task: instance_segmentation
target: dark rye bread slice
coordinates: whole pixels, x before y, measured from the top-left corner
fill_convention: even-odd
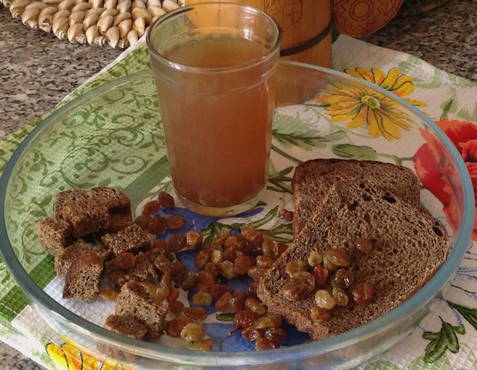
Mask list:
[[[348,179],[364,180],[377,187],[393,193],[417,207],[420,201],[420,193],[419,182],[412,170],[404,167],[382,162],[333,159],[314,159],[306,162],[296,167],[292,181],[295,209],[293,224],[294,235],[296,236],[319,206],[331,186],[336,182]]]
[[[86,191],[79,189],[72,189],[56,194],[54,202],[54,210],[55,218],[65,220],[71,227],[72,233],[75,238],[79,238],[108,228],[108,218],[109,214],[106,206],[99,202],[95,202]]]
[[[402,200],[398,197],[363,182],[346,182],[336,184],[330,191],[326,200],[295,240],[294,244],[276,261],[259,283],[258,296],[268,307],[269,311],[283,315],[287,321],[294,325],[301,331],[308,333],[315,339],[320,339],[356,328],[376,318],[393,309],[406,300],[425,284],[445,261],[450,247],[445,229],[439,222],[427,213]],[[314,304],[314,294],[301,301],[289,302],[282,294],[282,288],[286,279],[285,266],[291,260],[306,260],[311,251],[318,251],[322,253],[329,248],[344,249],[354,260],[352,267],[355,272],[355,282],[371,282],[376,290],[374,301],[368,305],[358,305],[351,303],[346,307],[335,307],[332,312],[333,316],[330,320],[320,324],[311,322],[309,310]],[[361,254],[355,248],[356,238],[377,239],[376,246],[369,255]],[[329,284],[326,289],[331,290]]]
[[[137,281],[151,281],[158,280],[160,276],[160,271],[155,267],[154,260],[159,253],[150,251],[145,253],[139,253],[137,256],[130,253],[123,253],[106,263],[106,274],[107,274],[110,287],[116,290],[120,290],[121,286],[127,282],[132,280]]]
[[[144,338],[147,332],[147,329],[145,325],[132,315],[128,314],[124,315],[114,315],[114,314],[107,317],[104,324],[105,328],[115,333],[120,334],[127,336],[131,338],[140,340]]]
[[[129,281],[122,286],[121,290],[116,302],[115,311],[115,315],[131,315],[144,324],[148,329],[146,337],[148,339],[155,340],[160,338],[163,330],[164,320],[168,307],[167,301],[158,304],[154,300],[148,293],[144,287],[137,282],[133,281]]]
[[[101,256],[103,259],[107,259],[111,253],[111,252],[98,245],[91,244],[81,239],[79,239],[72,244],[66,248],[58,255],[55,258],[54,267],[55,265],[55,271],[58,276],[64,276],[67,272],[72,264],[81,257],[81,255],[85,253],[94,252]]]
[[[103,268],[103,257],[95,252],[86,252],[81,255],[69,268],[65,278],[65,283],[63,293],[63,298],[70,298],[78,300],[93,300],[99,295],[101,275]]]
[[[106,234],[101,237],[101,242],[116,255],[126,252],[137,252],[150,246],[151,244],[151,236],[135,223],[134,223],[115,233],[110,233]]]
[[[36,223],[36,229],[41,248],[52,256],[59,256],[72,241],[71,226],[63,220],[48,217],[41,220]]]

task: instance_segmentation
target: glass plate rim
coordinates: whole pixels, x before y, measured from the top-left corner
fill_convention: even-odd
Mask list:
[[[475,213],[474,196],[472,184],[466,167],[458,151],[444,132],[429,118],[421,111],[398,96],[374,84],[339,71],[298,62],[280,61],[280,64],[309,69],[369,87],[396,101],[419,117],[441,141],[450,153],[457,167],[459,176],[463,184],[464,196],[463,224],[454,246],[445,262],[430,280],[409,299],[388,313],[362,326],[344,333],[319,341],[269,351],[255,352],[203,352],[186,349],[179,349],[133,339],[109,331],[75,314],[58,303],[40,288],[30,277],[16,256],[7,234],[5,216],[0,217],[0,238],[6,242],[0,244],[0,250],[4,261],[21,289],[36,303],[60,316],[63,321],[76,327],[75,329],[95,335],[100,340],[128,348],[134,348],[141,351],[141,355],[153,359],[169,361],[179,364],[190,364],[208,366],[239,366],[280,362],[319,355],[343,348],[364,338],[383,331],[396,321],[409,316],[418,309],[424,306],[447,282],[460,264],[470,241]],[[7,163],[0,179],[0,209],[4,211],[8,182],[15,165],[31,141],[51,122],[65,111],[88,100],[92,96],[118,86],[141,75],[151,74],[149,68],[130,75],[112,80],[73,99],[48,116],[26,137],[15,151]]]

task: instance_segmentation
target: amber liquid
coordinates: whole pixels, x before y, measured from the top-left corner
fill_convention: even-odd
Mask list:
[[[243,39],[230,37],[203,37],[177,45],[166,54],[167,58],[181,64],[193,67],[210,68],[237,66],[230,71],[223,71],[197,69],[193,72],[175,71],[171,74],[156,74],[162,117],[166,135],[168,154],[174,186],[179,195],[194,203],[210,207],[226,208],[246,202],[255,197],[265,188],[270,148],[272,115],[275,101],[273,74],[263,63],[255,63],[253,67],[239,68],[249,61],[263,55],[265,51],[261,44]]]

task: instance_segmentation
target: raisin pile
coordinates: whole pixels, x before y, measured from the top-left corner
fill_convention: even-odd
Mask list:
[[[208,351],[212,350],[212,341],[206,337],[203,321],[208,317],[206,307],[213,305],[218,315],[226,315],[234,320],[235,330],[240,330],[243,338],[255,342],[256,350],[276,349],[282,341],[286,339],[286,333],[282,326],[284,320],[281,316],[267,312],[267,307],[258,299],[256,292],[258,280],[282,253],[287,249],[289,245],[271,240],[261,232],[250,227],[245,227],[239,230],[222,229],[210,243],[205,243],[201,234],[193,230],[189,230],[183,234],[173,234],[168,241],[156,239],[151,249],[155,253],[154,266],[163,274],[158,284],[147,281],[140,282],[158,303],[168,300],[168,319],[165,324],[165,331],[170,336],[183,339],[191,344],[197,350]],[[185,219],[179,215],[164,217],[158,215],[159,209],[172,209],[175,205],[174,198],[162,191],[157,198],[145,204],[142,214],[134,220],[139,226],[149,233],[158,235],[167,230],[177,230],[185,227]],[[199,272],[190,271],[177,259],[177,252],[196,250],[194,265]],[[227,280],[245,278],[249,276],[252,280],[247,293],[231,289]],[[179,300],[181,290],[191,293],[193,307],[188,307]],[[290,212],[284,212],[281,218],[288,219],[294,215]],[[104,292],[105,298],[115,299],[111,293]],[[314,287],[314,278],[312,274],[308,274],[312,282]],[[303,274],[297,267],[298,276]],[[118,261],[124,263],[128,261]]]
[[[291,302],[297,302],[308,298],[313,295],[315,305],[310,308],[309,312],[311,319],[315,322],[323,322],[332,319],[332,310],[337,306],[346,307],[352,302],[359,305],[365,305],[371,303],[374,297],[374,285],[369,282],[355,282],[355,274],[353,270],[353,260],[346,252],[340,249],[329,248],[322,253],[315,251],[310,252],[306,261],[302,260],[294,260],[287,263],[285,267],[287,279],[283,285],[282,292],[284,297]],[[356,240],[356,249],[360,254],[370,254],[377,240],[360,238]]]

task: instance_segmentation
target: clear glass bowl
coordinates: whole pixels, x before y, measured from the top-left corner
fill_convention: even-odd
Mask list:
[[[139,367],[152,368],[238,367],[243,368],[302,367],[309,368],[354,366],[386,350],[415,328],[428,311],[427,304],[440,291],[456,270],[469,244],[474,214],[473,190],[465,167],[457,150],[435,124],[413,105],[383,88],[344,73],[318,67],[286,62],[279,66],[279,105],[275,115],[269,189],[264,198],[262,213],[277,206],[291,207],[289,181],[294,165],[302,160],[329,157],[382,160],[406,165],[412,168],[422,166],[415,151],[424,146],[438,157],[438,166],[426,167],[426,175],[437,177],[452,189],[448,199],[453,209],[451,216],[428,190],[422,190],[422,202],[429,211],[447,225],[451,236],[452,249],[445,263],[427,284],[403,304],[376,320],[346,333],[324,340],[260,352],[203,352],[134,340],[103,329],[100,317],[90,317],[94,306],[71,304],[61,299],[61,284],[54,277],[52,259],[41,252],[34,230],[34,221],[51,214],[51,196],[57,192],[72,187],[86,188],[99,185],[120,187],[128,193],[136,209],[140,209],[142,202],[157,193],[159,187],[170,187],[164,141],[154,83],[150,71],[145,71],[111,82],[93,90],[63,106],[39,125],[18,148],[7,165],[0,182],[0,197],[3,214],[0,221],[3,257],[18,284],[32,300],[42,316],[52,327],[52,342],[55,333],[76,343],[80,348],[100,357],[109,356]],[[368,108],[368,125],[350,129],[345,126],[353,117],[339,114],[340,106],[335,106],[342,100],[356,99],[358,110]],[[289,238],[290,230],[284,227],[278,237]],[[369,114],[375,114],[374,127]]]

